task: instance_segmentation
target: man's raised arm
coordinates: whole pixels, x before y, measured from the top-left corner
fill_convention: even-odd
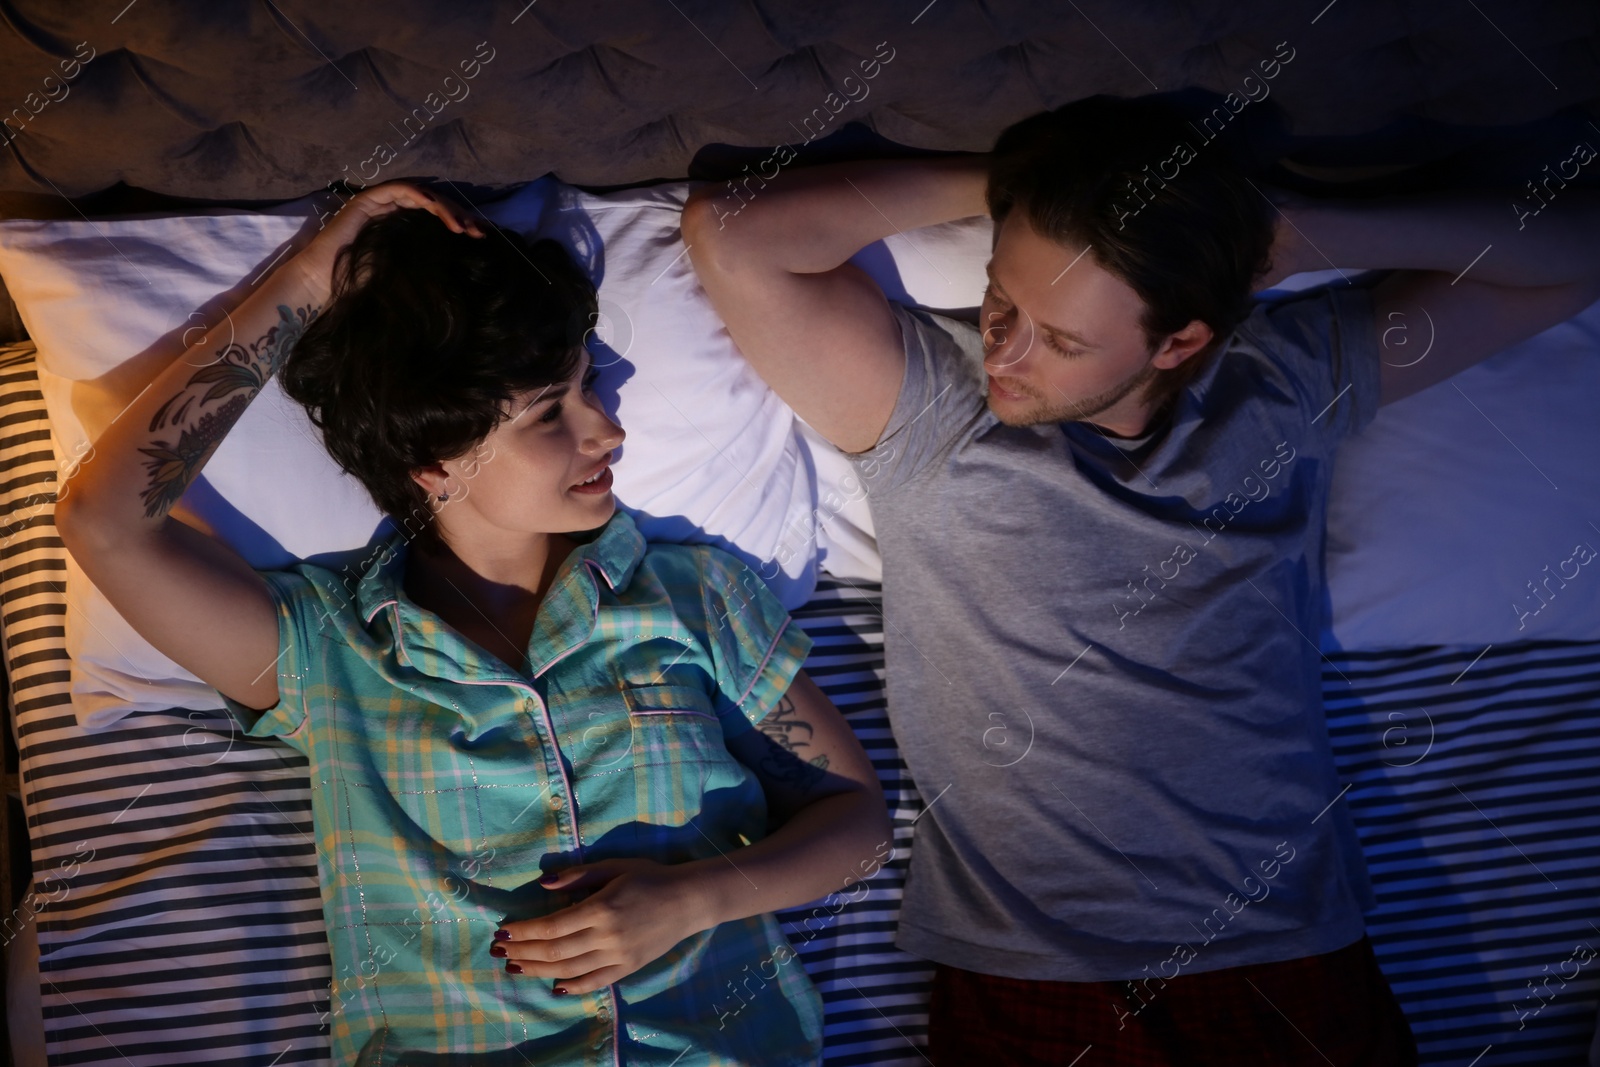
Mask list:
[[[839,163],[784,172],[763,186],[739,183],[744,199],[715,184],[696,188],[684,206],[682,230],[688,253],[703,286],[741,351],[764,380],[812,427],[846,453],[874,448],[894,409],[904,370],[903,342],[885,297],[875,282],[847,260],[863,247],[894,233],[983,213],[987,156],[967,155],[924,160]]]
[[[1436,384],[1498,352],[1574,316],[1600,298],[1600,191],[1560,189],[1535,219],[1514,193],[1463,192],[1345,202],[1313,201],[1293,196],[1279,206],[1289,221],[1286,260],[1302,271],[1350,265],[1392,270],[1372,291],[1382,368],[1380,403],[1384,405]]]

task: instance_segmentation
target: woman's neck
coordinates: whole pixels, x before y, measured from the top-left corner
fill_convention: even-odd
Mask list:
[[[473,544],[412,552],[406,559],[405,590],[414,602],[450,620],[478,618],[493,625],[525,619],[530,624],[562,565],[577,544],[565,534],[540,534],[524,540],[494,545]]]

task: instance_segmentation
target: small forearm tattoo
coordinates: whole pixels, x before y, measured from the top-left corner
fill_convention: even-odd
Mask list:
[[[214,362],[196,371],[180,391],[157,409],[148,428],[152,435],[166,428],[177,432],[177,440],[153,439],[138,451],[149,457],[146,466],[150,476],[142,494],[148,519],[163,515],[175,504],[253,398],[280,367],[318,311],[307,305],[295,309],[278,305],[279,321],[247,348],[231,342]]]
[[[802,795],[808,794],[826,775],[828,760],[824,753],[808,759],[805,750],[810,749],[814,729],[811,724],[799,718],[794,702],[785,694],[777,707],[766,716],[759,725],[759,729],[772,743],[761,760],[761,768],[777,782],[794,788]]]

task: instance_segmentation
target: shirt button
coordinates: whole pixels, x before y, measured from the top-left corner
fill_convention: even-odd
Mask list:
[[[562,808],[564,804],[564,798],[559,794],[551,794],[549,804],[552,810],[558,810]]]

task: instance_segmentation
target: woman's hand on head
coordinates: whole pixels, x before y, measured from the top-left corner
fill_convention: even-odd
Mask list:
[[[322,288],[330,284],[334,264],[338,254],[371,219],[402,209],[422,209],[434,214],[453,232],[482,237],[485,232],[477,217],[446,197],[407,182],[389,182],[366,188],[345,203],[295,257],[296,264],[317,287]]]
[[[715,925],[688,872],[647,858],[607,859],[572,867],[538,881],[538,886],[559,890],[592,890],[585,899],[542,918],[503,923],[502,930],[510,937],[494,940],[495,954],[522,968],[520,977],[549,980],[574,995],[595,991],[621,979],[663,955],[686,937]]]

